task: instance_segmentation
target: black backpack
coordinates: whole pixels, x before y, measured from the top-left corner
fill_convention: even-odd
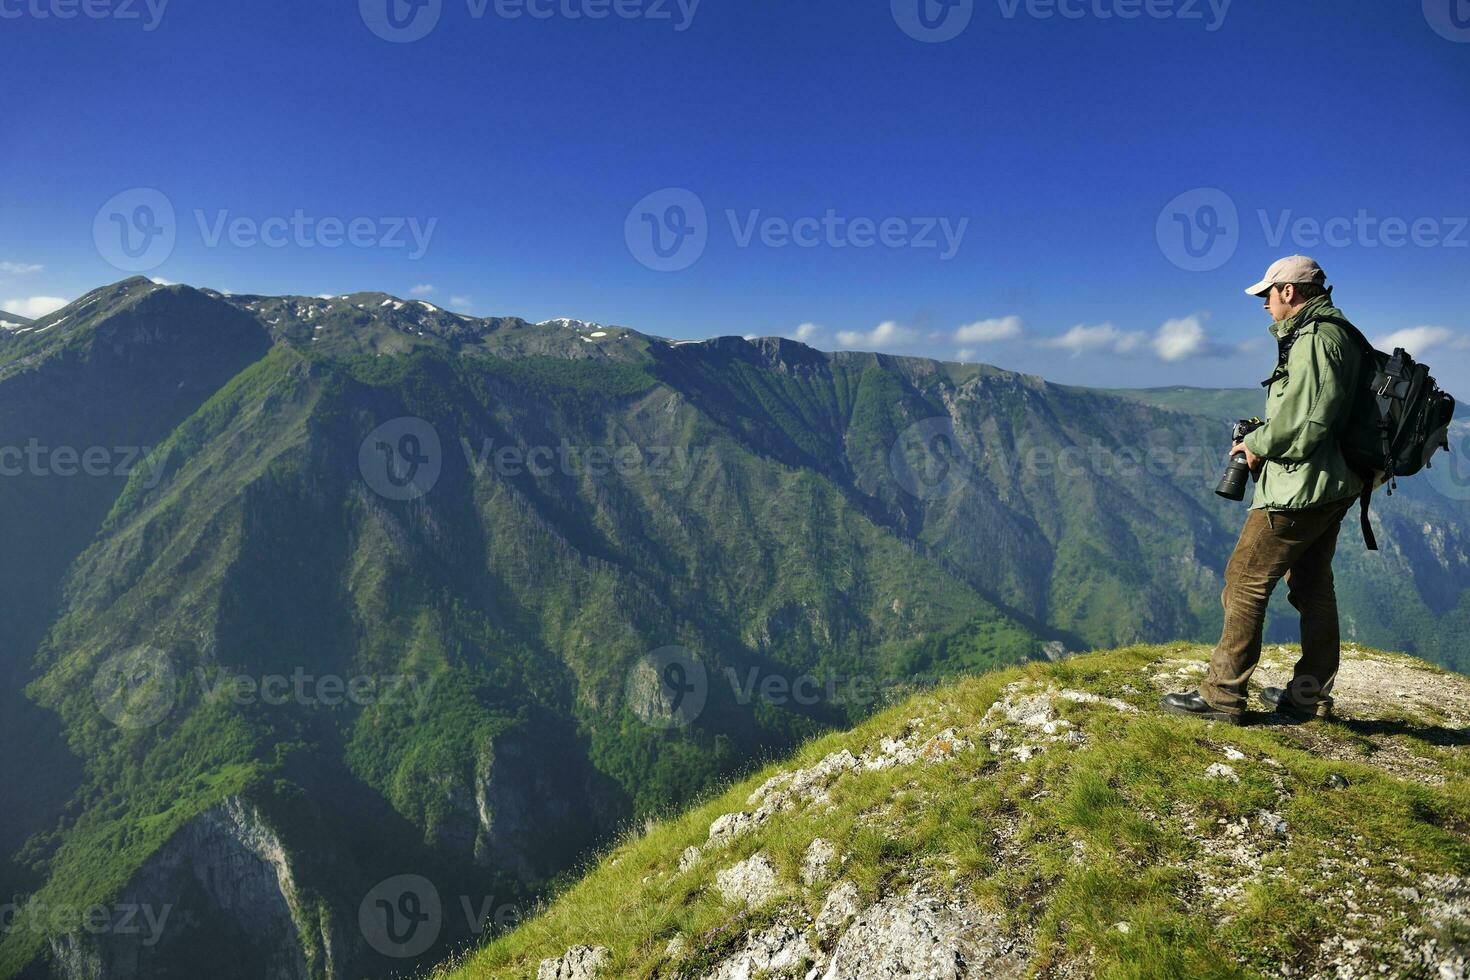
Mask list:
[[[1353,324],[1335,317],[1319,316],[1314,320],[1334,324],[1349,334],[1360,346],[1363,356],[1358,395],[1338,438],[1347,463],[1365,482],[1360,503],[1360,520],[1366,546],[1371,551],[1379,550],[1369,517],[1370,498],[1377,486],[1387,484],[1389,497],[1397,487],[1397,477],[1414,475],[1432,464],[1432,457],[1440,448],[1449,451],[1448,429],[1455,410],[1455,399],[1439,388],[1426,365],[1416,362],[1402,347],[1389,354],[1378,351]]]

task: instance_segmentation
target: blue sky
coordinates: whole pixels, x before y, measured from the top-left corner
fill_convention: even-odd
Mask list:
[[[239,292],[319,294],[376,288],[481,315],[573,316],[685,339],[730,333],[798,335],[827,350],[842,346],[986,361],[1068,382],[1101,385],[1251,385],[1270,370],[1264,313],[1240,291],[1283,253],[1315,254],[1338,285],[1338,301],[1374,338],[1404,332],[1453,390],[1470,391],[1470,181],[1470,0],[945,0],[699,0],[391,0],[316,1],[0,0],[0,53],[8,76],[0,132],[0,305],[22,315],[134,272]]]

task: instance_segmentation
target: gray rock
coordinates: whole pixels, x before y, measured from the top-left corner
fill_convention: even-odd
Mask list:
[[[832,866],[837,857],[836,846],[822,838],[815,838],[805,852],[800,874],[803,884],[812,885],[827,878],[831,873]]]
[[[803,977],[807,966],[812,963],[816,955],[802,934],[789,926],[777,925],[758,933],[750,934],[742,950],[719,964],[715,971],[707,975],[703,980],[772,980]]]
[[[610,951],[604,947],[591,947],[581,945],[571,947],[561,958],[542,960],[538,967],[537,980],[597,980],[610,958]]]
[[[861,914],[842,936],[832,954],[822,980],[896,980],[921,977],[931,980],[956,980],[1023,977],[1027,958],[1000,930],[998,921],[966,902],[947,903],[917,887],[905,895],[888,897]]]
[[[764,854],[758,853],[751,858],[716,873],[716,888],[727,902],[755,907],[762,905],[779,893],[780,887],[775,868]]]
[[[829,894],[818,916],[814,927],[818,937],[825,942],[840,933],[861,911],[861,898],[857,888],[850,882],[843,882],[835,887]]]

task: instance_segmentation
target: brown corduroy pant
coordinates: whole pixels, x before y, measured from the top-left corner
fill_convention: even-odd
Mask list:
[[[1278,582],[1286,577],[1290,602],[1300,612],[1302,653],[1288,689],[1292,702],[1308,711],[1331,703],[1330,694],[1340,661],[1340,631],[1332,568],[1341,523],[1357,497],[1292,512],[1251,510],[1226,571],[1222,600],[1225,613],[1223,632],[1199,693],[1216,709],[1238,714],[1246,708],[1248,681],[1258,664],[1262,649],[1262,635],[1269,598]]]

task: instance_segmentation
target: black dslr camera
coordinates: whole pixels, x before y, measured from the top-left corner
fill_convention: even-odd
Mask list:
[[[1216,489],[1216,494],[1229,500],[1240,501],[1244,499],[1246,485],[1250,472],[1246,456],[1242,454],[1236,454],[1230,458],[1230,462],[1226,472]],[[1246,436],[1262,427],[1265,423],[1259,418],[1238,421],[1232,429],[1232,446],[1240,443]]]

